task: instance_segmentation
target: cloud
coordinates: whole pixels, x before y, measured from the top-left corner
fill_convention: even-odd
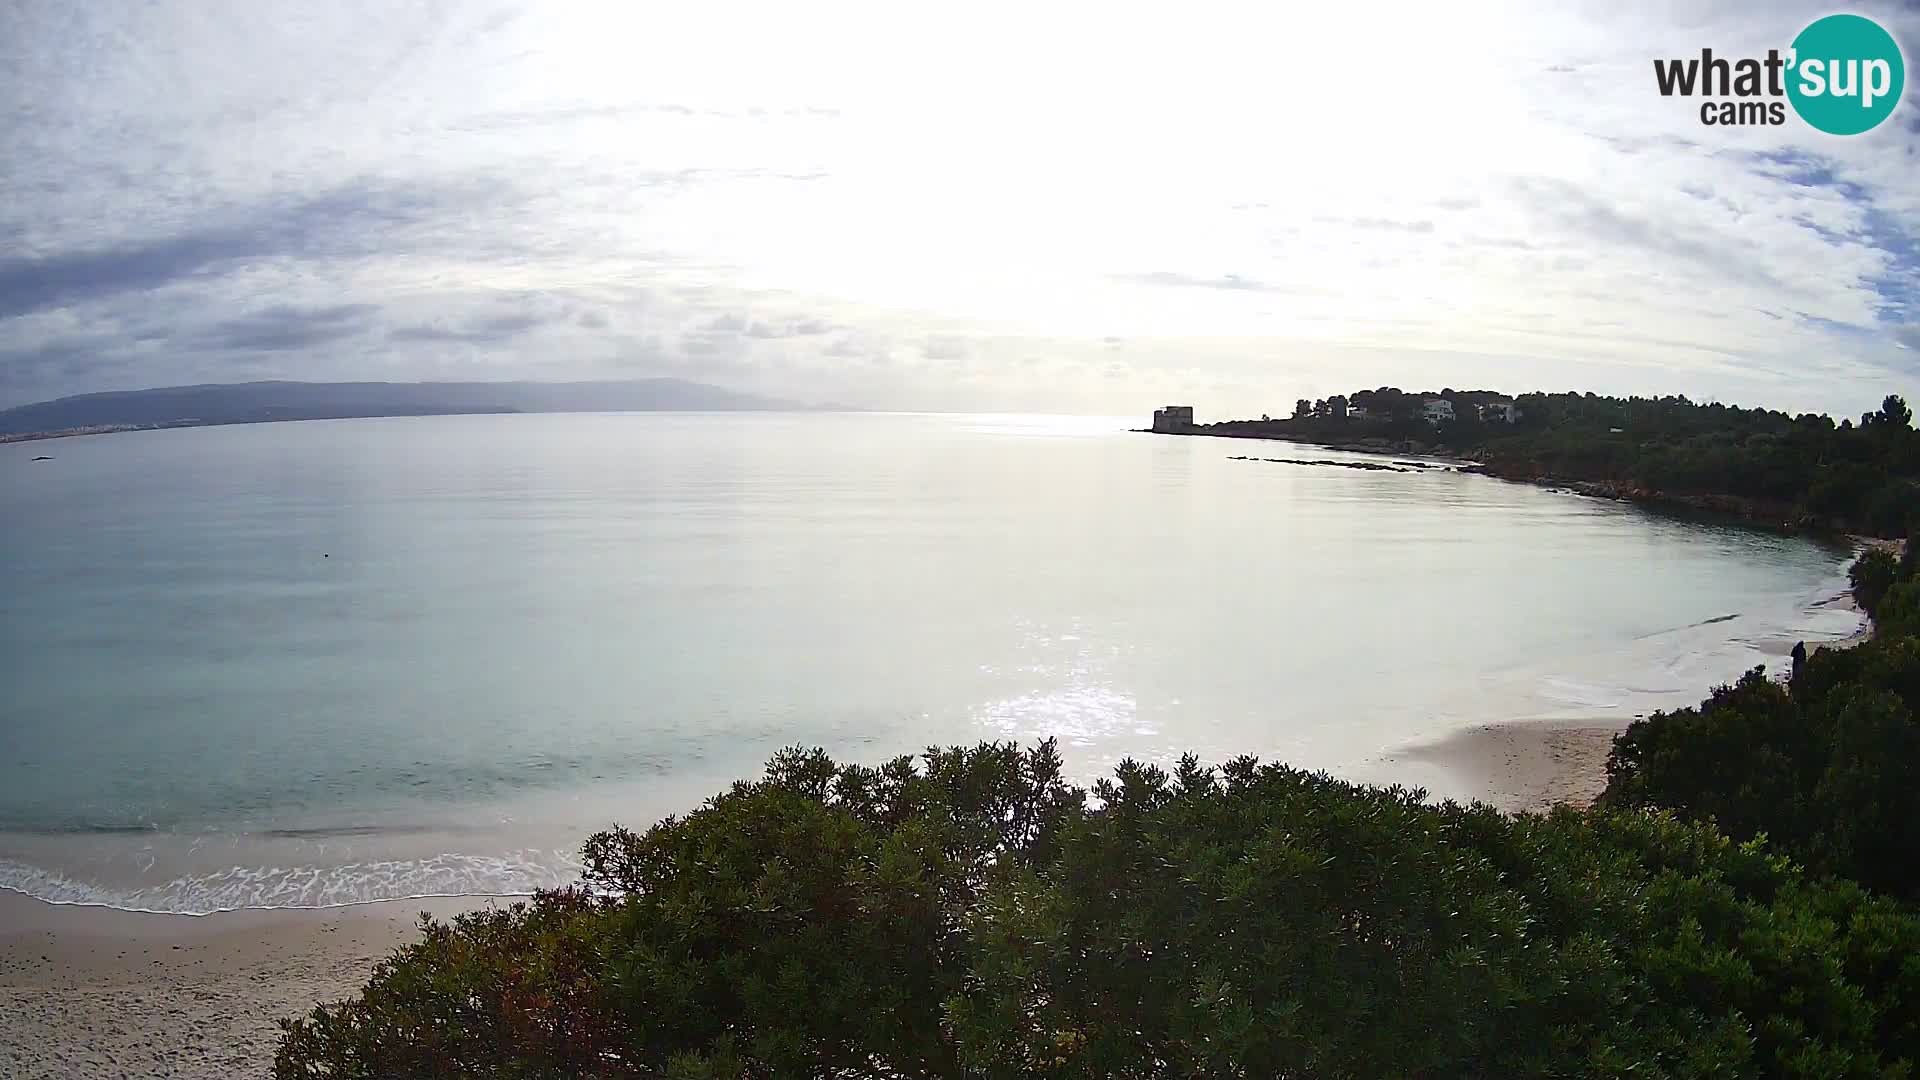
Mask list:
[[[276,201],[212,215],[212,219],[165,236],[128,238],[108,246],[62,252],[46,256],[0,259],[0,319],[162,288],[174,282],[240,268],[249,261],[278,258],[303,260],[365,256],[394,235],[451,210],[474,211],[475,186],[447,187],[358,183],[309,197]]]
[[[1144,285],[1256,292],[1270,292],[1285,291],[1273,285],[1232,273],[1216,276],[1199,276],[1170,271],[1155,271],[1142,273],[1112,275],[1114,280]]]
[[[177,278],[197,273],[214,265],[261,253],[261,240],[245,229],[212,227],[154,240],[130,243],[118,248],[69,253],[43,258],[16,258],[0,260],[0,318],[16,316],[47,308],[161,286]]]
[[[31,389],[77,376],[84,377],[111,365],[103,353],[114,346],[109,338],[58,338],[24,349],[0,349],[0,387],[10,390]]]
[[[265,309],[240,318],[220,322],[199,337],[206,347],[225,350],[274,351],[297,349],[333,341],[365,332],[379,307],[371,304],[344,304],[315,308],[281,305]]]
[[[138,5],[26,5],[8,25],[17,63],[1,65],[0,397],[272,375],[318,378],[578,378],[660,372],[792,397],[832,397],[880,406],[1135,410],[1163,398],[1244,395],[1255,414],[1362,381],[1571,385],[1855,411],[1893,387],[1911,394],[1920,310],[1920,82],[1894,124],[1855,139],[1828,139],[1799,126],[1713,129],[1653,87],[1649,57],[1783,45],[1806,12],[1784,4],[1645,9],[1617,19],[1562,5],[1396,9],[1384,35],[1378,8],[1246,9],[1225,38],[1213,23],[1107,12],[1100,50],[1083,49],[1084,21],[1060,10],[1033,15],[1010,37],[988,20],[943,22],[940,53],[862,48],[876,34],[925,35],[924,14],[893,8],[856,27],[832,14],[764,4],[744,39],[737,10],[558,9],[536,18],[486,2],[344,10],[264,0],[244,19],[209,19],[185,0]],[[1271,65],[1271,41],[1364,40],[1395,81],[1357,84],[1331,54]],[[1300,85],[1342,85],[1341,110],[1283,110]],[[1920,12],[1868,3],[1903,41],[1920,41]],[[1406,85],[1448,85],[1445,123],[1406,97]],[[1168,77],[1140,85],[1143,61]]]
[[[1764,261],[1747,257],[1749,253],[1725,234],[1689,226],[1674,220],[1657,221],[1631,212],[1578,185],[1552,178],[1519,176],[1513,182],[1514,195],[1554,229],[1592,244],[1625,246],[1665,259],[1684,260],[1723,275],[1746,278],[1761,284],[1775,284],[1778,280]]]
[[[749,336],[764,339],[773,339],[816,336],[832,332],[835,328],[834,324],[819,318],[799,318],[786,320],[755,320],[745,331]]]
[[[473,344],[492,344],[516,338],[541,325],[544,319],[532,314],[504,315],[482,319],[460,326],[434,325],[397,327],[388,332],[389,340],[401,342],[453,342]]]
[[[941,335],[928,338],[922,343],[921,350],[924,356],[931,360],[942,361],[959,361],[967,359],[972,351],[966,340],[950,335]]]
[[[1349,218],[1349,222],[1354,228],[1375,230],[1394,231],[1420,234],[1431,233],[1434,229],[1434,223],[1429,220],[1401,220],[1367,217]]]

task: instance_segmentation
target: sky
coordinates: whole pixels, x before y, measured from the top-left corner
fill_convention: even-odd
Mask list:
[[[1381,385],[1662,394],[1857,416],[1892,391],[1920,400],[1920,85],[1871,133],[1832,137],[1805,126],[1703,127],[1696,101],[1657,94],[1653,58],[1763,55],[1833,8],[1777,3],[1254,4],[551,2],[0,2],[0,407],[85,391],[252,379],[365,380],[691,378],[733,388],[869,408],[1142,414],[1165,402],[1193,403],[1202,419],[1290,412],[1294,399]],[[1920,59],[1920,6],[1847,7],[1876,19]]]

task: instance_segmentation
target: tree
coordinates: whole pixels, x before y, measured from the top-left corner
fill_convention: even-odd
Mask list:
[[[1901,575],[1890,553],[1875,550],[1862,555],[1850,572],[1860,604],[1874,613],[1875,639],[1854,648],[1813,652],[1789,685],[1781,686],[1756,668],[1734,685],[1718,688],[1700,707],[1659,713],[1636,722],[1614,741],[1602,803],[1612,807],[1663,809],[1720,827],[1738,841],[1764,836],[1818,872],[1843,876],[1910,901],[1920,901],[1920,864],[1894,853],[1920,843],[1920,638],[1920,579]]]
[[[1849,579],[1852,593],[1861,608],[1871,614],[1877,609],[1882,598],[1901,576],[1901,566],[1891,553],[1880,549],[1872,549],[1862,554],[1849,569]]]
[[[1417,792],[1359,787],[1242,757],[1214,771],[1187,757],[1172,773],[1126,761],[1088,793],[1062,783],[1053,745],[938,750],[873,769],[837,764],[817,750],[780,753],[765,774],[638,835],[618,828],[589,840],[582,886],[437,924],[381,965],[359,996],[287,1023],[274,1068],[278,1080],[462,1077],[1202,1077],[1859,1077],[1905,1076],[1919,1051],[1920,918],[1849,883],[1811,880],[1768,849],[1663,815],[1562,810],[1543,818],[1429,803]],[[1872,756],[1893,733],[1885,703],[1867,703],[1854,726],[1858,755]],[[1852,807],[1881,797],[1870,775],[1840,772],[1829,785]]]
[[[1313,404],[1311,400],[1303,398],[1297,399],[1293,415],[1295,419],[1302,419],[1310,417],[1313,412]]]

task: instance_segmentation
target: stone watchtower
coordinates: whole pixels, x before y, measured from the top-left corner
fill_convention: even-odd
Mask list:
[[[1170,405],[1156,410],[1153,415],[1152,431],[1166,433],[1184,432],[1194,427],[1193,408],[1189,406]]]

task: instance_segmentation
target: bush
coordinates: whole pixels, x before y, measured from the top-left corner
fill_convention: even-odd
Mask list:
[[[1719,688],[1703,705],[1638,720],[1614,741],[1602,803],[1619,808],[1660,808],[1723,828],[1737,841],[1764,836],[1816,871],[1845,877],[1909,900],[1920,900],[1920,865],[1911,856],[1920,846],[1920,600],[1920,582],[1884,551],[1866,553],[1850,571],[1861,604],[1874,612],[1875,639],[1851,649],[1816,651],[1786,687],[1768,680],[1758,667],[1732,686]]]
[[[1877,630],[1885,636],[1920,636],[1920,577],[1909,577],[1892,585],[1881,598],[1874,616]]]
[[[1891,553],[1877,548],[1863,553],[1849,569],[1849,579],[1853,596],[1862,609],[1870,614],[1875,612],[1881,600],[1900,577],[1900,564]]]
[[[1600,812],[1507,818],[1483,807],[1429,806],[1418,792],[1363,788],[1243,758],[1214,773],[1187,759],[1173,775],[1127,762],[1086,794],[1061,782],[1052,744],[937,751],[875,770],[835,765],[818,751],[776,756],[767,773],[641,835],[615,829],[589,841],[584,885],[439,925],[382,965],[361,995],[286,1024],[275,1077],[1064,1077],[1876,1077],[1905,1075],[1914,1056],[1920,922],[1850,883],[1809,880],[1776,853],[1667,816]],[[1871,702],[1855,723],[1863,753],[1885,732]],[[1840,785],[1855,803],[1876,798],[1874,789]]]
[[[1083,795],[1060,782],[1060,760],[1050,742],[1024,754],[1011,745],[929,752],[920,768],[904,757],[879,769],[835,765],[820,751],[776,755],[762,781],[738,784],[684,819],[668,818],[640,836],[619,827],[588,840],[583,888],[544,895],[504,911],[460,916],[381,966],[360,998],[288,1025],[275,1068],[277,1077],[652,1076],[816,1075],[867,1071],[875,1059],[906,1075],[956,1075],[953,1049],[939,1027],[943,1001],[959,991],[966,967],[958,931],[994,858],[1040,857],[1054,825]]]

